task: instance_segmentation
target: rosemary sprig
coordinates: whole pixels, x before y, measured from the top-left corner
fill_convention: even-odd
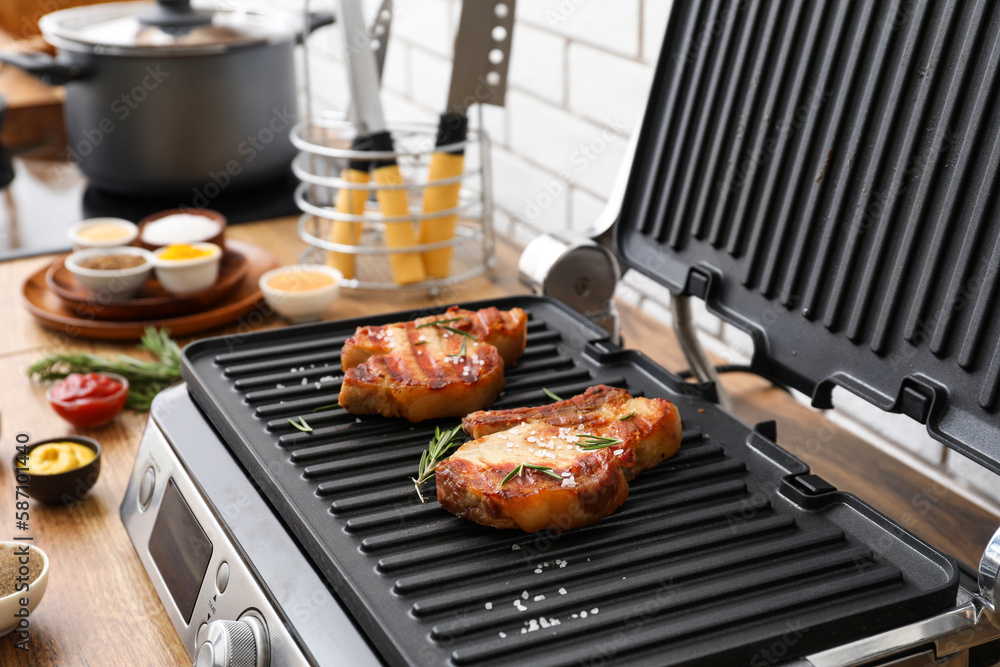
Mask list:
[[[441,431],[440,427],[436,427],[434,437],[430,440],[427,450],[422,452],[419,464],[417,477],[411,478],[421,502],[426,502],[421,492],[421,486],[433,476],[436,465],[445,458],[449,451],[460,444],[462,426],[460,424],[454,428],[446,431]]]
[[[300,431],[305,432],[312,432],[313,429],[305,420],[303,416],[298,417],[299,423],[290,418],[287,421],[294,427]]]
[[[421,328],[425,328],[433,326],[439,326],[443,323],[454,322],[463,319],[462,317],[454,317],[425,323],[416,326],[417,329]]]
[[[634,417],[636,413],[637,412],[633,411],[630,413],[620,418],[619,421],[625,421],[629,420],[633,417]]]
[[[328,410],[337,409],[341,407],[339,403],[334,403],[334,404],[323,406],[318,407],[313,410],[315,412],[319,412]]]
[[[131,410],[146,411],[157,393],[181,380],[181,350],[170,337],[166,329],[147,327],[144,332],[138,349],[152,354],[156,360],[152,361],[138,359],[129,355],[121,354],[111,357],[85,353],[67,352],[51,354],[32,364],[27,370],[28,375],[41,382],[49,382],[62,379],[72,373],[114,373],[127,377],[130,386],[125,405]]]
[[[523,474],[526,469],[536,470],[561,481],[563,478],[553,472],[551,467],[532,464],[522,462],[511,471],[501,482],[501,486],[503,486],[516,476],[519,477]]]
[[[428,344],[428,342],[427,340],[423,340],[415,343],[414,342],[414,346],[419,346]]]
[[[592,450],[603,449],[615,445],[622,444],[622,440],[587,434],[579,435],[580,440],[579,447],[585,450]]]
[[[563,399],[547,388],[542,387],[542,390],[545,395],[554,401],[559,401],[563,400]]]

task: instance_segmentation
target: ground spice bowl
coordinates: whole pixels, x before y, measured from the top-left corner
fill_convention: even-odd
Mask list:
[[[101,448],[98,442],[90,438],[79,436],[67,436],[48,439],[28,446],[26,450],[29,454],[35,448],[42,445],[57,442],[71,442],[81,444],[95,451],[95,458],[88,464],[62,473],[46,475],[33,475],[29,472],[20,469],[16,461],[24,455],[19,452],[14,458],[14,475],[22,473],[28,476],[27,492],[30,497],[49,505],[68,505],[81,500],[95,484],[100,474],[101,458]]]
[[[19,624],[25,625],[29,622],[25,618],[27,614],[32,613],[38,605],[46,592],[49,572],[49,558],[42,550],[35,546],[18,541],[5,541],[0,543],[0,548],[17,550],[26,546],[29,552],[28,558],[40,558],[44,561],[41,573],[28,587],[27,591],[18,591],[0,598],[0,637],[7,635],[18,628]],[[26,601],[26,605],[21,604]]]

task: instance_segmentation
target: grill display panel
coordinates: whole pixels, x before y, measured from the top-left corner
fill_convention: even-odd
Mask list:
[[[598,524],[559,535],[494,530],[452,516],[433,500],[421,505],[410,480],[435,425],[452,426],[458,419],[416,425],[375,416],[354,417],[340,409],[313,412],[337,401],[340,347],[357,326],[410,319],[431,311],[404,313],[199,341],[185,349],[184,374],[193,396],[389,664],[489,665],[525,661],[535,664],[742,664],[792,658],[922,618],[954,604],[957,587],[956,566],[852,496],[834,491],[773,443],[773,428],[765,423],[752,431],[709,401],[712,392],[680,381],[638,353],[613,347],[604,333],[553,300],[523,297],[465,306],[524,307],[530,314],[528,345],[522,362],[506,371],[507,385],[495,408],[547,403],[544,387],[566,398],[598,382],[626,388],[635,395],[662,396],[677,404],[684,422],[684,441],[677,455],[634,481],[626,504]],[[304,415],[313,432],[299,432],[287,420]]]

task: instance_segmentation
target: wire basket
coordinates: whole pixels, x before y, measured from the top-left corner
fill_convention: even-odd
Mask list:
[[[301,182],[295,193],[296,204],[303,213],[298,224],[299,237],[311,246],[302,256],[303,263],[325,263],[333,252],[353,257],[354,276],[343,281],[343,287],[358,289],[401,289],[438,291],[444,286],[456,284],[487,273],[496,263],[488,136],[482,130],[470,130],[465,141],[447,146],[435,147],[437,127],[431,124],[412,122],[393,123],[391,129],[395,148],[393,152],[359,151],[351,148],[355,133],[353,125],[346,120],[325,118],[300,123],[292,131],[292,142],[300,151],[293,163],[293,171]],[[447,247],[453,248],[447,277],[437,277],[400,285],[393,278],[390,256],[395,253],[422,253]],[[454,238],[404,247],[388,247],[385,232],[388,225],[418,225],[423,221],[457,214]],[[367,163],[394,158],[405,181],[399,184],[355,183],[342,178],[342,173],[352,161]],[[465,154],[463,174],[453,178],[428,181],[428,167],[431,155],[437,151],[452,152],[462,148]],[[423,214],[423,198],[428,188],[452,184],[461,182],[457,207]],[[409,200],[409,215],[388,217],[382,215],[376,202],[377,191],[406,189]],[[363,215],[340,213],[335,206],[340,190],[365,190],[366,202]],[[361,227],[353,245],[332,241],[336,223],[360,223]]]

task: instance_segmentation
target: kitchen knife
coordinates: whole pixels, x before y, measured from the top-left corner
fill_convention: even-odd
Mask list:
[[[390,152],[394,150],[392,138],[386,127],[379,95],[379,78],[375,55],[367,44],[359,45],[354,40],[359,35],[364,35],[364,24],[360,0],[340,0],[342,28],[344,32],[353,105],[356,115],[355,125],[357,134],[364,143],[362,149],[377,152]],[[375,183],[384,187],[376,191],[376,199],[385,219],[385,238],[388,248],[405,248],[417,245],[417,234],[412,224],[405,220],[392,222],[392,218],[405,218],[410,215],[407,191],[395,157],[369,160],[371,176]],[[420,282],[426,278],[419,252],[395,252],[388,255],[395,282],[405,284]],[[355,199],[350,196],[352,206]]]
[[[436,140],[437,151],[431,157],[428,181],[456,178],[456,182],[425,188],[423,211],[425,215],[457,208],[464,165],[464,146],[453,147],[465,141],[468,127],[467,109],[474,103],[504,106],[507,74],[514,19],[515,0],[464,0],[459,28],[455,42],[452,77],[446,111],[441,115]],[[420,244],[430,244],[452,239],[456,232],[457,214],[422,219],[420,226]],[[449,276],[453,247],[425,251],[422,255],[425,271],[431,278],[443,278]]]
[[[386,51],[391,29],[393,0],[384,0],[368,33],[370,41],[369,46],[375,54],[376,68],[380,81],[384,67]],[[363,215],[368,193],[366,189],[339,188],[334,208],[338,213],[356,216]],[[362,230],[362,223],[339,220],[334,220],[330,234],[330,241],[342,245],[358,245]],[[369,161],[352,159],[340,173],[341,180],[352,184],[365,185],[369,182]],[[330,252],[326,264],[337,269],[349,280],[355,277],[355,255],[350,253]],[[365,150],[368,141],[359,134],[352,143],[352,150]],[[351,122],[356,124],[355,106],[351,103],[347,116]]]

